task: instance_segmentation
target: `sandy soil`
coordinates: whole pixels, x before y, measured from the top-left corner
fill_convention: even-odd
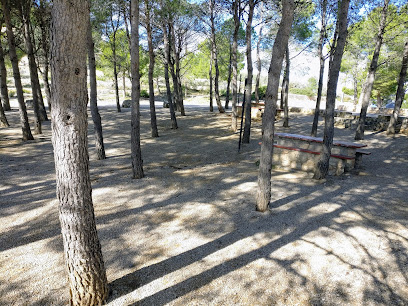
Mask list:
[[[372,154],[364,157],[362,171],[320,181],[311,180],[311,174],[293,171],[273,170],[271,210],[263,214],[254,211],[259,150],[260,122],[254,122],[251,143],[237,153],[238,135],[229,131],[230,118],[228,114],[210,113],[196,107],[187,108],[187,117],[178,117],[179,130],[171,130],[168,109],[158,108],[159,139],[150,138],[148,109],[142,108],[142,149],[146,179],[131,180],[130,155],[130,111],[125,109],[120,114],[106,107],[101,109],[108,160],[97,161],[93,152],[92,127],[90,123],[90,166],[95,211],[111,292],[108,305],[376,305],[408,305],[408,140],[403,134],[391,139],[383,133],[367,132],[365,142]],[[13,127],[0,129],[0,305],[65,305],[68,301],[68,291],[55,195],[55,181],[49,122],[44,124],[44,134],[29,142],[21,143],[18,114],[16,110],[6,113]],[[309,116],[294,114],[291,118],[291,128],[284,130],[278,120],[278,130],[308,134],[313,119]],[[336,129],[335,139],[352,141],[353,130]]]

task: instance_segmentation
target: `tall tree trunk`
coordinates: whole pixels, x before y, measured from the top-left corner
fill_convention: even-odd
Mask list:
[[[48,60],[44,67],[43,73],[42,74],[44,86],[45,91],[48,104],[49,112],[51,109],[51,92],[49,80],[48,75],[49,69]]]
[[[131,0],[131,64],[132,86],[132,91],[131,96],[132,96],[131,119],[131,153],[132,159],[133,179],[139,179],[144,177],[140,138],[140,76],[139,69],[140,65],[139,58],[139,0]]]
[[[257,70],[258,70],[256,78],[255,89],[255,97],[256,103],[259,103],[260,98],[259,95],[260,78],[262,66],[260,55],[260,48],[264,23],[262,23],[262,24],[259,31],[259,35],[256,48],[257,64]],[[262,21],[263,17],[263,3],[261,3],[260,12],[260,18]]]
[[[210,86],[209,90],[210,108],[210,112],[213,112],[213,77],[212,73],[213,65],[213,58],[214,58],[213,54],[213,50],[212,48],[210,49],[211,57],[210,61],[209,76]]]
[[[295,5],[293,0],[282,0],[282,20],[279,26],[278,32],[273,46],[272,57],[268,74],[268,82],[265,97],[265,109],[263,117],[263,130],[261,150],[258,180],[258,189],[256,201],[256,210],[263,212],[267,210],[271,197],[271,177],[273,150],[274,124],[280,77],[285,50],[289,37],[292,25]]]
[[[339,6],[338,15],[336,25],[337,36],[333,43],[336,45],[332,49],[334,52],[330,59],[327,93],[324,134],[322,148],[322,153],[318,162],[314,176],[315,179],[321,179],[325,178],[329,170],[329,164],[334,133],[334,112],[335,106],[337,85],[344,48],[347,36],[347,22],[350,0],[342,0]]]
[[[398,84],[394,109],[387,129],[387,135],[395,135],[395,131],[398,118],[400,109],[404,98],[405,92],[404,85],[406,80],[408,61],[408,40],[405,44],[402,62],[401,70],[399,76]]]
[[[323,0],[322,4],[321,21],[321,25],[319,41],[318,48],[318,55],[320,64],[318,87],[316,105],[314,113],[313,123],[312,125],[311,136],[316,137],[317,133],[318,124],[320,108],[322,94],[323,84],[324,70],[325,62],[325,58],[323,54],[323,48],[325,43],[326,29],[326,18],[327,4],[327,0]]]
[[[94,126],[95,146],[98,161],[106,158],[104,146],[102,127],[101,118],[98,108],[97,103],[97,89],[96,68],[95,53],[94,48],[94,44],[92,36],[92,29],[90,20],[89,18],[87,28],[87,33],[88,63],[89,67],[90,97],[90,106],[91,114]],[[88,0],[90,4],[90,0]]]
[[[285,62],[286,62],[283,79],[281,93],[281,101],[283,102],[284,110],[284,114],[283,127],[289,127],[289,109],[288,104],[289,84],[290,63],[289,48],[289,47],[287,44],[285,54]]]
[[[9,125],[8,121],[7,120],[6,115],[5,115],[3,106],[0,100],[0,127],[8,127]]]
[[[29,65],[30,77],[33,100],[34,116],[35,121],[34,132],[36,134],[42,134],[41,118],[40,114],[38,94],[38,88],[39,84],[38,79],[37,68],[34,56],[33,46],[32,44],[30,32],[30,21],[29,16],[31,7],[31,3],[23,1],[20,7],[20,11],[22,15],[24,28],[24,35],[26,52],[28,57]]]
[[[16,47],[14,35],[12,30],[12,26],[10,16],[10,8],[8,0],[1,0],[6,27],[7,37],[9,45],[9,55],[13,70],[13,74],[14,78],[18,101],[20,118],[22,129],[23,141],[32,140],[34,139],[30,128],[26,108],[24,101],[23,89],[22,86],[20,73],[18,65],[18,60],[16,51]]]
[[[358,124],[355,136],[355,140],[360,140],[364,139],[364,135],[365,125],[366,116],[371,94],[375,79],[375,75],[378,65],[378,59],[380,54],[380,50],[382,45],[385,28],[387,24],[386,22],[388,9],[388,5],[390,0],[384,0],[384,5],[382,9],[381,18],[376,39],[373,55],[368,72],[366,81],[362,93],[362,105]]]
[[[117,109],[117,112],[121,112],[121,110],[119,98],[119,93],[118,76],[117,65],[116,46],[116,32],[114,32],[113,35],[112,53],[113,59],[114,77],[115,97]]]
[[[5,65],[4,52],[1,42],[0,43],[0,89],[1,99],[3,103],[4,111],[8,111],[11,110],[9,99],[7,83],[7,70]]]
[[[246,97],[245,112],[245,118],[244,131],[242,141],[244,143],[250,143],[251,115],[251,103],[252,81],[253,76],[252,49],[252,23],[253,15],[255,4],[255,0],[249,0],[249,8],[247,24],[246,29],[246,43],[247,49],[246,47],[247,65],[247,79],[245,83],[245,93]]]
[[[177,56],[176,45],[176,40],[174,28],[174,21],[170,19],[169,26],[169,41],[171,52],[170,67],[170,71],[172,76],[173,82],[173,88],[175,96],[175,100],[176,110],[180,112],[183,117],[185,115],[184,110],[182,94],[181,87],[177,73],[177,69],[180,69]]]
[[[124,70],[122,73],[122,78],[123,94],[123,99],[126,99],[126,75]]]
[[[76,0],[53,0],[52,17],[51,66],[53,79],[52,84],[52,126],[57,188],[57,197],[59,201],[59,213],[63,240],[66,265],[69,279],[71,299],[71,305],[101,305],[106,299],[108,294],[107,281],[101,247],[97,233],[92,198],[92,191],[89,172],[89,162],[87,136],[87,69],[86,65],[87,43],[87,25],[89,21],[89,8],[88,1]]]
[[[225,105],[225,109],[227,109],[229,108],[230,92],[230,88],[232,73],[232,46],[230,46],[229,59],[228,73],[227,84],[226,94]]]
[[[168,32],[166,24],[164,22],[163,27],[163,35],[165,54],[164,68],[165,76],[166,90],[170,113],[172,125],[172,129],[177,129],[178,127],[175,112],[173,103],[172,99],[172,95],[170,86],[169,75],[169,68],[171,53],[169,41],[167,32]]]
[[[182,49],[182,43],[180,35],[177,40],[175,35],[174,26],[172,26],[173,38],[175,43],[174,46],[175,50],[174,54],[175,58],[175,71],[178,89],[178,99],[179,99],[178,103],[180,110],[182,116],[185,116],[184,102],[183,99],[183,89],[181,79],[181,70],[180,61]]]
[[[216,44],[215,32],[214,13],[215,0],[211,0],[209,1],[210,9],[211,31],[211,37],[212,51],[215,71],[214,86],[215,97],[217,106],[220,113],[224,113],[225,111],[221,103],[219,91],[219,75],[218,56],[218,52]]]
[[[232,81],[232,113],[231,130],[235,133],[237,130],[237,112],[238,92],[237,88],[238,80],[237,56],[238,44],[238,34],[240,26],[240,6],[241,0],[234,0],[232,4],[233,15],[234,23],[234,28],[232,48],[232,72],[233,76]]]
[[[151,123],[151,137],[159,137],[157,125],[156,112],[155,105],[154,82],[153,76],[154,72],[155,58],[153,44],[152,30],[151,26],[150,13],[151,8],[148,0],[144,0],[146,9],[146,26],[148,42],[149,56],[149,68],[148,72],[149,94],[150,113]]]

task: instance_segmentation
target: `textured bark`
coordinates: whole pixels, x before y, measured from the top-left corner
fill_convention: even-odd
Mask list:
[[[210,0],[209,2],[210,10],[211,32],[211,37],[212,49],[214,64],[215,71],[214,86],[215,98],[218,109],[220,113],[224,113],[225,111],[221,103],[219,89],[219,75],[218,56],[218,52],[216,44],[215,32],[214,13],[215,0]]]
[[[232,46],[230,46],[229,60],[228,73],[227,83],[226,96],[224,109],[229,109],[230,91],[231,80],[232,74]]]
[[[8,121],[7,120],[6,115],[5,115],[3,106],[0,100],[0,127],[8,127],[9,125]]]
[[[113,60],[114,80],[115,93],[115,97],[117,109],[118,112],[121,112],[121,110],[119,98],[119,94],[118,75],[117,66],[116,47],[116,30],[113,34],[112,52]]]
[[[265,97],[265,109],[263,117],[263,130],[261,150],[258,180],[258,189],[256,201],[256,210],[263,212],[267,210],[271,196],[271,175],[273,151],[273,142],[274,128],[276,105],[278,97],[279,82],[285,50],[288,41],[293,20],[295,4],[293,0],[282,0],[282,18],[275,41],[272,52],[272,57],[268,74],[268,82]]]
[[[399,75],[398,84],[394,109],[387,129],[387,135],[394,135],[399,114],[400,109],[404,98],[405,92],[404,85],[406,80],[408,61],[408,40],[405,44],[402,62],[401,70]]]
[[[213,58],[214,58],[213,54],[213,50],[211,47],[210,51],[211,55],[210,63],[209,74],[209,82],[210,80],[209,87],[209,98],[210,108],[210,112],[213,112],[213,76],[212,72],[213,68]]]
[[[290,64],[289,50],[289,46],[287,45],[285,49],[286,49],[285,54],[285,62],[286,62],[283,79],[282,83],[281,96],[281,100],[283,103],[284,114],[283,127],[289,127],[289,109],[288,104],[289,84]]]
[[[182,48],[182,37],[178,36],[177,38],[174,30],[174,26],[171,27],[172,31],[172,35],[174,43],[174,57],[175,69],[176,81],[178,89],[177,103],[178,105],[179,110],[182,116],[185,116],[185,113],[183,97],[183,91],[181,79],[181,68],[180,64]]]
[[[235,0],[232,4],[233,15],[234,23],[234,28],[232,48],[232,75],[233,73],[232,82],[232,113],[231,130],[235,133],[237,130],[237,112],[238,92],[237,88],[238,78],[237,60],[238,40],[238,35],[240,24],[240,6],[241,0]]]
[[[39,88],[39,83],[38,79],[37,66],[35,61],[33,47],[31,39],[30,30],[30,9],[31,7],[30,2],[22,2],[20,7],[20,11],[22,15],[23,19],[24,32],[25,46],[29,64],[30,77],[32,93],[33,100],[34,116],[34,134],[41,134],[42,132],[41,120],[38,94]]]
[[[327,0],[323,0],[322,4],[321,27],[319,39],[318,50],[318,55],[320,63],[319,77],[318,84],[317,98],[316,103],[314,114],[313,122],[312,126],[311,135],[312,136],[316,137],[317,133],[318,124],[320,108],[321,99],[322,95],[323,83],[324,72],[325,60],[323,53],[323,49],[325,41],[326,29],[326,18],[327,4]]]
[[[3,48],[0,41],[0,89],[1,99],[3,103],[4,111],[8,111],[11,110],[10,105],[8,92],[7,81],[7,70],[5,65],[4,52]]]
[[[259,99],[259,94],[260,78],[262,66],[261,63],[260,52],[260,48],[264,23],[262,23],[262,24],[259,31],[259,35],[256,48],[257,64],[257,70],[258,70],[256,78],[255,87],[255,97],[256,103],[259,103],[260,97]],[[260,18],[262,21],[263,17],[263,3],[261,3],[260,12]]]
[[[104,146],[102,127],[101,118],[98,108],[97,103],[97,90],[96,67],[96,62],[95,57],[94,44],[92,36],[92,29],[90,19],[89,19],[87,27],[87,38],[88,58],[90,90],[90,106],[91,114],[94,126],[95,147],[98,161],[106,158]]]
[[[180,103],[181,99],[180,98],[180,88],[178,84],[178,81],[175,68],[175,42],[174,31],[173,20],[169,19],[171,20],[168,23],[169,32],[168,33],[168,38],[170,51],[169,64],[170,72],[172,77],[173,83],[174,99],[174,103],[176,107],[176,110],[181,112],[182,111]]]
[[[355,136],[355,140],[360,140],[364,139],[365,121],[372,90],[374,83],[375,79],[375,75],[378,65],[378,61],[385,31],[388,8],[389,0],[384,0],[384,5],[382,9],[381,18],[376,38],[374,51],[368,72],[366,81],[361,94],[362,96],[362,103],[359,120]]]
[[[144,0],[146,9],[146,26],[148,43],[149,55],[149,68],[148,72],[149,94],[150,113],[151,123],[151,137],[159,137],[157,125],[156,112],[155,105],[154,82],[153,76],[154,72],[155,58],[153,46],[153,41],[151,24],[150,15],[150,5],[148,0]]]
[[[339,6],[338,15],[336,25],[337,35],[334,41],[335,45],[333,54],[330,59],[327,92],[327,96],[325,116],[325,121],[324,134],[322,148],[322,153],[318,162],[314,176],[315,179],[324,179],[328,173],[330,156],[334,133],[334,112],[335,106],[337,85],[344,48],[347,36],[347,22],[350,0],[342,0]]]
[[[251,100],[252,82],[253,74],[252,51],[252,23],[253,15],[255,4],[255,0],[249,0],[248,5],[249,3],[249,8],[247,24],[246,29],[246,43],[247,49],[246,47],[247,67],[247,78],[245,84],[246,105],[245,106],[245,120],[243,137],[242,142],[245,143],[250,143],[251,115]]]
[[[166,90],[170,113],[172,125],[172,129],[177,129],[178,127],[175,113],[173,104],[171,91],[169,77],[169,72],[170,52],[171,52],[168,37],[166,24],[163,24],[162,28],[163,30],[163,37],[165,53],[164,69],[165,75]]]
[[[88,1],[76,0],[54,0],[52,10],[51,72],[53,77],[52,88],[52,127],[57,189],[57,197],[59,201],[59,212],[64,248],[65,257],[70,287],[71,305],[100,305],[106,300],[108,292],[104,263],[96,228],[89,171],[89,161],[87,145],[87,69],[86,65],[87,45],[87,26],[89,18],[89,8]]]
[[[131,95],[132,99],[131,112],[131,152],[133,176],[134,179],[139,179],[144,177],[140,138],[140,94],[139,51],[139,0],[131,0],[131,63],[132,85],[132,91]]]
[[[12,26],[10,16],[10,8],[8,0],[1,0],[6,27],[7,37],[9,45],[9,55],[13,70],[13,73],[19,107],[20,123],[21,121],[23,141],[32,140],[34,139],[31,132],[28,119],[26,108],[24,101],[23,89],[22,86],[20,73],[18,65],[18,60],[16,51],[16,47],[14,35],[12,30]]]

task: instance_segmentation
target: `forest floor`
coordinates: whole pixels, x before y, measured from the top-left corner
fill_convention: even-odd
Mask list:
[[[238,135],[230,132],[230,115],[209,112],[197,104],[188,106],[185,117],[178,116],[179,129],[172,131],[167,108],[157,107],[160,138],[151,138],[148,108],[145,100],[142,109],[142,152],[146,177],[139,180],[132,179],[130,152],[130,109],[124,109],[119,113],[106,106],[101,109],[107,160],[95,160],[91,119],[89,126],[90,166],[95,213],[111,294],[108,301],[110,305],[408,305],[408,142],[406,134],[388,138],[384,132],[367,132],[365,141],[372,155],[363,157],[363,168],[360,172],[314,181],[310,173],[274,169],[272,173],[272,198],[270,211],[263,213],[255,212],[255,196],[257,189],[257,164],[260,152],[260,121],[253,123],[251,141],[238,153]],[[22,142],[18,113],[16,109],[6,113],[12,127],[0,129],[0,305],[67,305],[69,297],[58,214],[50,123],[45,121],[42,135],[35,135],[35,141]],[[312,116],[292,113],[289,128],[283,129],[281,120],[276,122],[277,130],[308,135],[311,127]],[[335,139],[353,141],[353,130],[335,129]]]

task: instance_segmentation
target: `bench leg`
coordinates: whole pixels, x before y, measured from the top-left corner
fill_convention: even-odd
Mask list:
[[[354,168],[357,169],[361,168],[362,162],[362,156],[363,154],[356,152],[355,159],[355,163]]]

